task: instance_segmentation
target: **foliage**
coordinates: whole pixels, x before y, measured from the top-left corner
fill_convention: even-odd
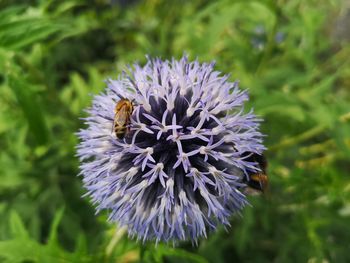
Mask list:
[[[0,261],[11,262],[241,262],[349,262],[350,180],[348,176],[350,151],[350,91],[350,47],[349,42],[335,34],[337,19],[345,10],[340,0],[315,0],[211,1],[205,0],[183,1],[152,0],[129,3],[125,1],[82,1],[78,0],[58,1],[18,1],[0,3],[0,210]],[[203,61],[216,60],[219,71],[232,73],[231,80],[239,79],[241,87],[248,88],[255,111],[265,119],[262,127],[268,148],[270,188],[265,196],[251,198],[252,207],[246,209],[241,217],[232,218],[232,227],[226,231],[222,229],[200,242],[197,247],[185,242],[176,246],[168,245],[141,244],[126,237],[125,231],[107,223],[105,214],[95,216],[93,205],[81,197],[84,193],[78,171],[78,161],[75,156],[76,132],[82,124],[83,109],[91,103],[91,95],[103,90],[105,78],[123,70],[127,64],[137,60],[144,63],[146,54],[166,58],[181,57],[184,52]]]

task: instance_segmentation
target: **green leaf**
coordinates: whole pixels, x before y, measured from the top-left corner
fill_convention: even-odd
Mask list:
[[[40,245],[35,242],[25,239],[15,239],[11,240],[5,241],[0,241],[0,258],[5,258],[7,261],[4,262],[14,262],[19,263],[24,261],[28,261],[41,262],[39,261],[41,250]]]
[[[58,24],[45,19],[29,18],[11,22],[0,24],[0,46],[12,50],[19,50],[25,48],[25,47],[42,40],[46,38],[52,34],[62,29],[62,26]]]
[[[30,129],[32,133],[35,137],[38,144],[47,144],[49,135],[45,120],[44,119],[44,115],[34,93],[32,92],[29,84],[22,80],[18,76],[10,75],[8,80],[9,84],[16,96],[18,102],[29,125]]]
[[[19,13],[23,11],[26,7],[25,5],[21,5],[17,4],[6,8],[2,10],[0,10],[0,23],[1,25],[2,21],[7,21],[15,16]]]
[[[58,227],[61,221],[64,214],[64,208],[60,208],[56,213],[53,221],[51,226],[48,241],[48,245],[52,245],[57,243],[57,235]]]
[[[159,247],[159,249],[157,249],[157,253],[158,253],[163,256],[168,256],[181,259],[181,262],[187,262],[185,261],[196,263],[209,263],[206,259],[201,256],[194,253],[189,252],[183,249],[177,248],[178,249],[163,247]]]
[[[12,211],[10,214],[10,227],[13,237],[18,238],[27,239],[28,237],[28,233],[20,217],[16,211]]]

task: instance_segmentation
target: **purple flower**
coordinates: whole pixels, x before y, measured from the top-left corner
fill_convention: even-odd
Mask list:
[[[228,77],[213,69],[214,63],[209,64],[190,61],[185,57],[178,61],[148,60],[147,64],[142,67],[136,64],[117,80],[108,80],[106,92],[95,96],[92,107],[88,111],[89,116],[85,120],[87,127],[78,133],[81,140],[78,148],[84,185],[98,211],[106,209],[110,212],[109,220],[127,227],[129,235],[143,240],[172,241],[189,239],[196,242],[199,237],[206,237],[209,230],[213,230],[220,224],[229,225],[229,217],[238,212],[247,204],[246,196],[240,192],[245,186],[242,180],[249,172],[258,170],[256,163],[247,160],[247,152],[261,154],[264,149],[261,134],[258,130],[260,122],[252,112],[244,113],[243,105],[248,99],[247,93],[239,89],[237,82],[229,82]],[[114,107],[121,98],[125,98],[133,102],[134,108],[127,131],[123,139],[118,139],[113,131]]]

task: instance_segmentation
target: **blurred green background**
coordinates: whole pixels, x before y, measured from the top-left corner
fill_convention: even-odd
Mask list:
[[[124,1],[90,0],[10,1],[2,0],[0,6],[0,262],[206,262],[350,262],[350,4],[348,0],[288,0],[234,1],[176,0]],[[82,126],[83,109],[90,105],[92,96],[105,88],[104,79],[117,76],[126,65],[135,61],[145,63],[145,55],[180,58],[185,53],[202,61],[217,60],[217,70],[232,74],[231,80],[240,80],[241,88],[248,89],[251,99],[248,106],[265,119],[261,129],[267,136],[265,141],[268,148],[270,187],[267,195],[250,198],[252,206],[245,209],[242,216],[233,216],[231,229],[220,229],[194,247],[189,243],[181,243],[177,246],[148,243],[144,245],[128,239],[123,231],[106,222],[106,214],[95,215],[89,200],[81,197],[84,193],[75,154],[76,137],[74,133]]]

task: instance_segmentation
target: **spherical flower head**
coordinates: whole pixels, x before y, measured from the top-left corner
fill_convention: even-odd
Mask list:
[[[258,170],[258,164],[247,160],[247,153],[261,154],[264,149],[261,134],[258,130],[260,122],[252,112],[244,113],[243,105],[248,99],[247,93],[238,88],[238,82],[228,82],[228,76],[214,70],[214,63],[189,62],[186,56],[179,60],[163,61],[159,59],[149,60],[143,67],[136,64],[132,67],[117,80],[107,80],[108,87],[105,92],[94,97],[93,104],[88,111],[89,116],[85,120],[87,127],[78,133],[81,141],[78,147],[78,155],[81,161],[81,172],[87,194],[97,206],[97,211],[107,209],[109,213],[109,220],[127,227],[129,235],[144,240],[166,241],[189,240],[195,241],[220,225],[229,225],[229,217],[238,212],[248,203],[241,191],[245,186],[242,180],[250,172]],[[122,99],[128,99],[134,106],[127,122],[124,137],[118,138],[114,130],[115,106]]]

